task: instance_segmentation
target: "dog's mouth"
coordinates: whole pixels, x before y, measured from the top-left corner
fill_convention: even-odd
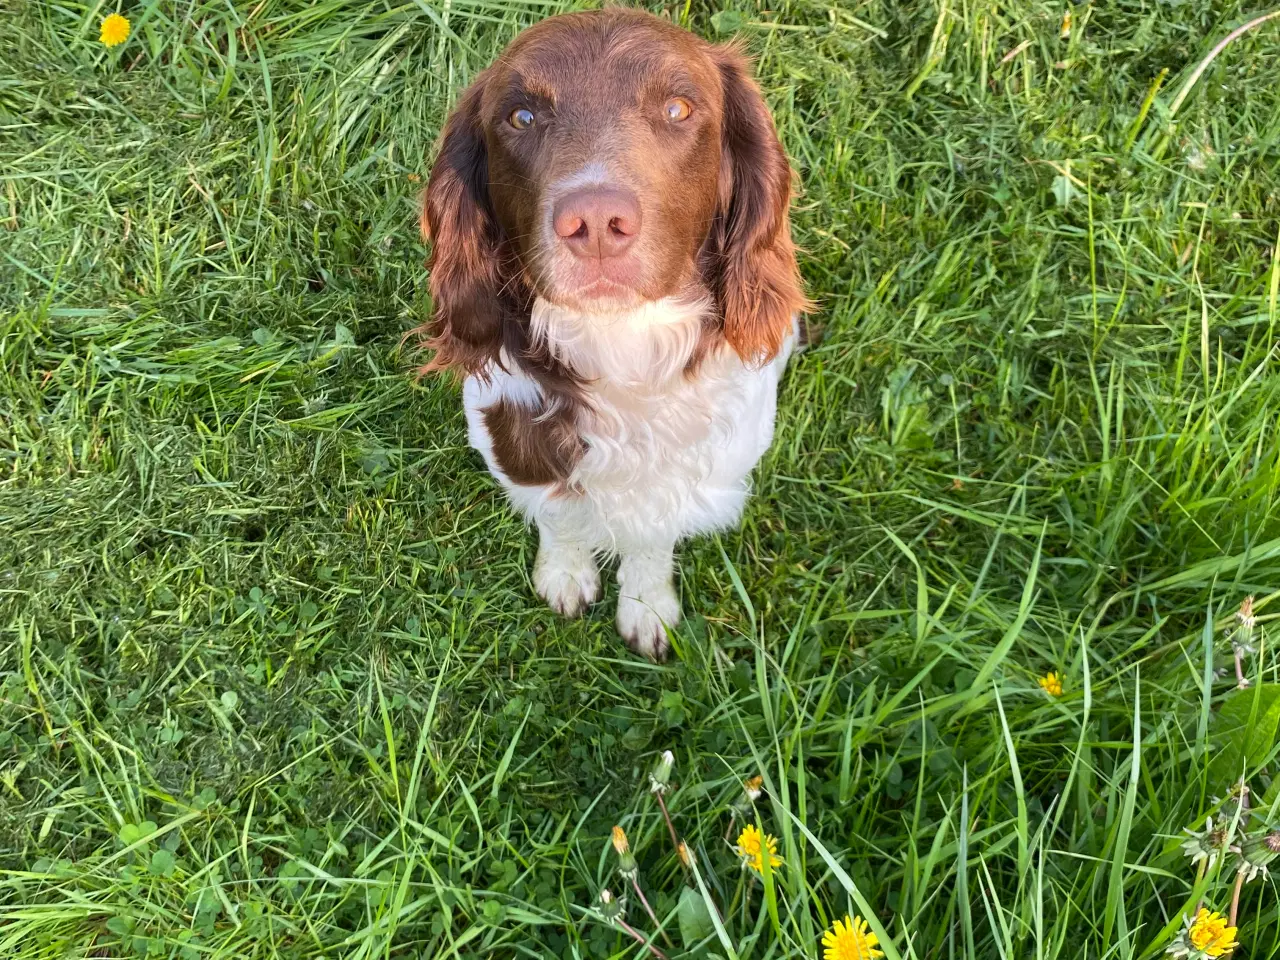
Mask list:
[[[572,296],[578,300],[601,298],[613,299],[621,295],[635,295],[636,291],[632,286],[615,280],[608,276],[602,275],[571,291]]]
[[[634,307],[650,298],[645,295],[644,284],[637,264],[611,260],[602,262],[576,260],[572,263],[560,264],[539,292],[548,301],[579,310],[607,312]]]

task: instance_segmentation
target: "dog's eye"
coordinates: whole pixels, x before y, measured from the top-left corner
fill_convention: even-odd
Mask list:
[[[508,120],[511,126],[518,130],[526,129],[534,123],[534,114],[529,110],[525,108],[517,108],[509,115]]]
[[[678,97],[668,100],[664,109],[665,117],[669,122],[676,123],[686,120],[692,114],[692,108],[688,101]]]

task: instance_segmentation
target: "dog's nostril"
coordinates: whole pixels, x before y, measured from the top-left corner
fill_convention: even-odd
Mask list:
[[[636,196],[630,192],[612,188],[590,187],[568,194],[558,199],[553,210],[552,225],[555,233],[576,256],[595,258],[620,256],[632,244],[641,229],[641,212]]]

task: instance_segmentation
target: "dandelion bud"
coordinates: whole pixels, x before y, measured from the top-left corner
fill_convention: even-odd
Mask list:
[[[1247,824],[1251,816],[1250,811],[1252,806],[1250,788],[1242,779],[1231,788],[1221,809],[1221,816],[1237,821],[1242,826]]]
[[[1272,827],[1265,831],[1249,836],[1239,848],[1239,862],[1236,869],[1245,874],[1245,882],[1251,881],[1259,875],[1267,872],[1269,864],[1280,855],[1280,827]]]
[[[670,788],[671,777],[674,765],[674,754],[668,750],[663,752],[650,776],[651,792],[660,794],[667,792]]]
[[[692,856],[685,842],[681,841],[678,845],[677,850],[680,859],[683,865],[687,868],[692,868]]]
[[[1245,598],[1235,616],[1237,626],[1230,634],[1230,640],[1234,656],[1237,658],[1237,669],[1239,673],[1239,660],[1246,655],[1256,653],[1256,648],[1253,642],[1253,636],[1256,623],[1256,617],[1253,611],[1253,595]],[[1242,679],[1241,686],[1247,685]]]
[[[1242,629],[1252,632],[1256,624],[1256,617],[1253,611],[1254,596],[1250,595],[1243,600],[1239,609],[1236,614],[1236,618]]]
[[[1186,829],[1189,838],[1181,845],[1185,855],[1191,858],[1192,864],[1206,863],[1206,869],[1211,869],[1218,860],[1225,855],[1231,843],[1233,828],[1230,820],[1222,819],[1215,823],[1214,818],[1207,818],[1204,829],[1197,831]]]
[[[753,804],[763,795],[763,778],[757,775],[749,778],[743,782],[743,788],[742,793],[732,808],[735,814],[749,814]]]
[[[638,868],[634,855],[630,852],[627,838],[621,826],[614,826],[612,830],[611,839],[612,844],[619,858],[619,872],[626,879],[630,880],[635,878]]]
[[[621,917],[623,912],[623,903],[621,899],[615,898],[607,888],[601,891],[599,911],[602,918],[607,922],[613,923]]]

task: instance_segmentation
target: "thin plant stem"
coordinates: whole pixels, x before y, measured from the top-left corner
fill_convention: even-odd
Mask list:
[[[731,916],[734,912],[736,907],[743,892],[743,879],[740,873],[738,882],[735,888],[734,893],[728,905],[726,913]]]
[[[668,947],[673,947],[672,941],[660,924],[653,909],[644,894],[638,882],[638,872],[632,875],[631,880],[634,889],[643,907],[661,936]]]
[[[1245,677],[1242,666],[1242,653],[1237,649],[1234,653],[1235,670],[1237,678],[1237,683],[1238,689],[1246,689],[1249,685],[1249,680]]]
[[[1235,40],[1249,31],[1272,19],[1280,16],[1280,10],[1276,10],[1255,18],[1232,31],[1225,37],[1203,58],[1183,85],[1169,107],[1169,117],[1175,115],[1183,102],[1201,76],[1218,55]]]
[[[1197,866],[1197,871],[1193,887],[1198,886],[1205,875],[1208,863],[1208,858],[1200,860]],[[1201,897],[1197,902],[1191,913],[1193,914],[1198,913],[1203,901]]]
[[[673,848],[679,857],[680,843],[665,803],[662,792],[654,792],[669,830],[670,835],[673,843]]]
[[[626,923],[627,922],[620,918],[617,921],[621,928],[631,936],[638,942],[647,947],[653,955],[661,960],[668,960],[665,954],[649,939]]]
[[[1245,876],[1244,870],[1238,871],[1232,894],[1229,911],[1228,926],[1237,926],[1237,917],[1240,898]]]

